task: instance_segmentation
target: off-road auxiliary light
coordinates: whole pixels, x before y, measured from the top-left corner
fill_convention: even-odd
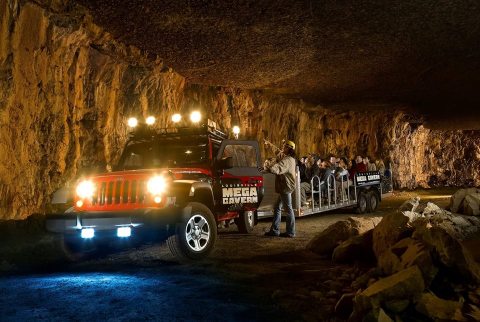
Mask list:
[[[138,120],[134,117],[132,117],[128,119],[128,126],[132,128],[135,128],[138,124]]]
[[[154,124],[156,120],[154,116],[150,116],[146,118],[146,121],[145,121],[147,125],[152,125]]]
[[[94,237],[95,232],[93,228],[83,228],[81,231],[81,238],[85,239],[89,239]]]
[[[238,126],[234,126],[232,130],[232,131],[234,135],[235,139],[238,139],[240,131],[240,127]]]
[[[117,230],[117,237],[123,238],[132,236],[131,235],[131,227],[118,227]]]
[[[175,113],[177,114],[173,114],[171,119],[173,123],[178,123],[180,122],[182,118],[181,114]]]
[[[201,120],[201,113],[198,111],[193,111],[190,115],[190,119],[192,123],[196,123],[195,124],[200,122]]]

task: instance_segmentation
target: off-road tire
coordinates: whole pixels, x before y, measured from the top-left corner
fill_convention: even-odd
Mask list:
[[[255,212],[253,211],[243,211],[239,216],[239,217],[234,219],[234,221],[237,226],[240,233],[248,234],[253,232],[255,225]]]
[[[356,211],[358,214],[362,214],[368,211],[368,200],[367,195],[363,192],[361,192],[358,194]]]
[[[375,212],[378,207],[379,203],[379,199],[377,195],[374,191],[371,191],[367,193],[367,211],[368,213]]]
[[[191,214],[183,215],[180,221],[176,225],[175,230],[175,234],[168,238],[166,242],[173,255],[182,261],[201,260],[208,256],[214,248],[217,236],[217,225],[214,217],[209,208],[202,204],[195,202],[191,202],[185,208],[191,207]]]

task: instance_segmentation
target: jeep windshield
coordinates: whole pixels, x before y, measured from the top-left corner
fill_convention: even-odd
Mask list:
[[[208,163],[208,150],[206,142],[193,142],[161,140],[154,142],[148,142],[132,143],[126,147],[119,162],[118,169],[127,170],[162,168],[189,167],[199,165],[204,165]]]

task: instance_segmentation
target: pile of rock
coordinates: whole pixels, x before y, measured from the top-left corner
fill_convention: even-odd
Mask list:
[[[344,263],[356,262],[367,259],[367,266],[364,273],[357,277],[351,284],[353,292],[342,296],[334,309],[339,316],[354,321],[421,321],[436,320],[459,321],[480,320],[480,266],[463,244],[464,240],[480,239],[480,217],[456,215],[442,209],[432,203],[422,204],[418,197],[404,204],[399,211],[386,215],[371,229],[347,229],[353,227],[365,227],[369,219],[352,218],[346,221],[336,223],[316,237],[308,246],[310,250],[323,255],[331,254],[334,261]],[[332,246],[334,240],[339,244]]]

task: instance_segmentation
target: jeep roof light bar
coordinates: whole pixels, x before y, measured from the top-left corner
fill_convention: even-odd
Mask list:
[[[146,139],[151,139],[169,137],[178,137],[192,135],[210,135],[219,139],[227,139],[228,137],[225,133],[217,129],[215,122],[209,120],[209,124],[204,124],[200,126],[188,127],[172,127],[166,128],[154,129],[144,124],[140,124],[132,130],[129,134],[129,139],[137,140]]]

